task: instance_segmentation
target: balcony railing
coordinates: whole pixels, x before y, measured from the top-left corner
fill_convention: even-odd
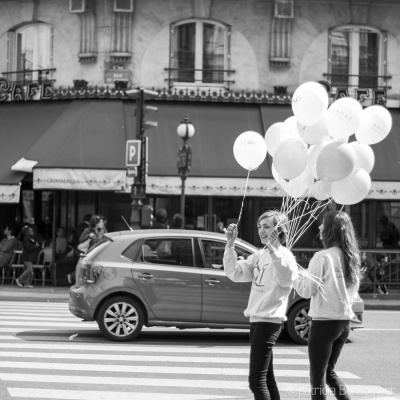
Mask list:
[[[230,84],[236,82],[230,79],[231,74],[235,73],[235,70],[226,69],[212,69],[176,68],[166,68],[163,70],[168,71],[168,77],[164,80],[168,82],[168,86],[171,87],[173,83],[188,84],[195,84],[199,82],[206,86],[208,84],[213,85]],[[202,79],[196,77],[196,72],[201,72]]]
[[[2,72],[3,75],[6,76],[9,81],[15,84],[19,84],[26,85],[32,83],[36,83],[40,84],[46,82],[54,82],[53,73],[57,69],[53,68],[48,69],[25,69],[16,71],[12,71]]]
[[[391,86],[388,86],[388,81],[393,77],[388,75],[365,75],[343,74],[331,74],[325,73],[322,75],[328,78],[332,86],[337,87],[356,87],[360,88],[381,89],[391,89]],[[357,79],[357,84],[351,82]]]
[[[366,250],[362,249],[361,252],[365,254],[366,258],[361,267],[363,273],[363,277],[360,284],[360,292],[377,294],[380,282],[377,278],[375,273],[373,273],[374,269],[377,265],[377,254],[386,254],[388,257],[388,261],[384,267],[384,275],[383,282],[388,287],[389,293],[391,288],[394,289],[400,289],[400,250],[389,249],[377,250],[379,249],[374,250],[370,249]],[[307,268],[309,263],[315,252],[319,251],[322,249],[299,248],[294,248],[292,251],[296,258],[297,263],[304,268]]]

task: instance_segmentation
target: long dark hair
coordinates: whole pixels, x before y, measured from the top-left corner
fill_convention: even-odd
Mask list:
[[[337,246],[343,251],[345,263],[344,266],[344,277],[347,287],[354,285],[360,275],[361,256],[353,224],[348,214],[342,211],[331,211],[324,216],[323,223],[322,236],[321,238],[323,243],[326,248]]]

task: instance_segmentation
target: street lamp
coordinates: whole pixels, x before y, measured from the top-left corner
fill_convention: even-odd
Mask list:
[[[181,189],[180,208],[180,212],[182,216],[182,229],[185,225],[185,181],[190,171],[191,166],[192,154],[191,146],[186,143],[195,133],[195,129],[193,125],[190,121],[188,115],[186,115],[179,125],[177,129],[177,134],[183,139],[183,144],[180,148],[178,152],[177,161],[178,173],[181,179]]]

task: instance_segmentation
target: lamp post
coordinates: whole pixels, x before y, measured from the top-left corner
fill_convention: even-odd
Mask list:
[[[182,216],[182,229],[185,225],[185,181],[190,171],[191,166],[192,154],[191,146],[187,144],[188,139],[190,139],[195,134],[195,129],[193,125],[190,121],[188,115],[186,115],[179,125],[177,129],[177,134],[183,139],[183,144],[180,148],[178,152],[177,161],[178,173],[181,179],[181,189],[180,208],[180,212]]]

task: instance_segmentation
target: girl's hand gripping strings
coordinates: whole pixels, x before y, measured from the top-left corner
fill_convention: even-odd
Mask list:
[[[234,247],[234,243],[237,237],[238,232],[237,231],[237,225],[235,224],[230,224],[226,230],[225,235],[226,233],[227,243],[227,247],[231,247],[230,248]]]

